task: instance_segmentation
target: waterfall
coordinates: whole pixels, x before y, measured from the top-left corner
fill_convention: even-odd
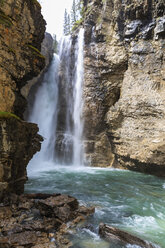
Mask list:
[[[74,92],[74,109],[73,113],[74,127],[74,131],[73,150],[73,161],[74,165],[82,165],[84,159],[83,156],[84,152],[83,151],[82,141],[83,129],[83,122],[82,118],[83,100],[82,94],[83,82],[83,78],[84,72],[83,68],[84,55],[83,57],[84,39],[84,31],[85,30],[81,29],[79,34],[78,41],[78,45],[76,57],[76,69],[74,85],[75,85]]]
[[[41,166],[41,162],[46,161],[53,161],[55,153],[54,152],[54,147],[56,136],[55,136],[57,124],[57,117],[58,109],[57,111],[58,101],[58,77],[59,57],[56,55],[54,55],[53,60],[48,71],[45,74],[41,85],[38,89],[36,93],[35,99],[32,110],[28,119],[29,122],[33,122],[38,124],[39,128],[39,133],[43,136],[44,140],[41,151],[35,155],[33,159],[30,162],[30,166],[35,168],[36,170],[36,167]]]
[[[59,56],[55,54],[50,67],[45,75],[42,83],[36,93],[32,111],[29,117],[28,121],[33,122],[38,124],[40,132],[44,139],[40,152],[36,154],[30,162],[31,167],[41,169],[42,165],[45,166],[45,162],[49,162],[54,165],[70,165],[79,166],[83,165],[84,155],[82,141],[83,135],[83,122],[82,118],[83,100],[83,57],[84,35],[84,30],[81,29],[76,41],[73,42],[70,36],[63,37],[60,43],[59,52]]]

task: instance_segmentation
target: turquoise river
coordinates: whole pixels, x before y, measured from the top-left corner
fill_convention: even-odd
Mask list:
[[[139,237],[140,237],[157,245],[154,247],[165,247],[165,180],[157,177],[129,171],[110,169],[84,167],[62,166],[48,167],[50,166],[47,164],[41,168],[48,168],[41,171],[37,171],[29,174],[29,179],[26,185],[26,192],[59,193],[69,194],[75,197],[79,200],[80,204],[84,204],[90,206],[95,206],[96,210],[94,215],[88,218],[87,223],[77,229],[77,233],[71,236],[73,243],[73,248],[116,248],[118,247],[109,244],[99,238],[98,233],[98,227],[99,223],[103,222],[122,229],[134,234]],[[128,245],[124,247],[139,248],[136,246],[130,246]]]

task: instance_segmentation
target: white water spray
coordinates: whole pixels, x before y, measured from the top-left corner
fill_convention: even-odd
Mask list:
[[[82,165],[84,160],[83,155],[84,154],[82,142],[83,130],[83,121],[82,117],[83,103],[83,86],[84,64],[83,66],[84,60],[84,29],[81,29],[79,33],[78,42],[78,47],[76,57],[76,63],[75,61],[76,66],[75,83],[74,81],[75,86],[74,89],[74,109],[73,113],[74,129],[73,151],[73,164],[76,165]]]

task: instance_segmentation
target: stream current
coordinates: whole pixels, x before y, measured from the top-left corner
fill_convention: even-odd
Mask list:
[[[81,204],[89,206],[95,206],[96,211],[94,215],[88,218],[84,226],[77,228],[77,232],[69,236],[73,242],[73,248],[140,248],[134,245],[123,246],[116,244],[110,244],[100,239],[98,235],[98,227],[101,222],[117,227],[134,234],[141,238],[158,245],[157,247],[165,248],[165,180],[152,176],[134,172],[111,169],[93,168],[83,166],[84,162],[83,142],[83,121],[82,117],[83,101],[82,97],[83,93],[83,46],[84,32],[82,28],[78,36],[74,49],[70,37],[63,37],[59,51],[59,55],[55,55],[49,69],[45,75],[42,83],[38,89],[32,109],[30,111],[29,121],[39,124],[40,134],[45,138],[40,152],[36,154],[29,164],[28,169],[28,175],[29,179],[25,187],[25,191],[29,193],[35,192],[50,193],[62,193],[71,195],[77,198]],[[73,49],[75,50],[73,58]]]
[[[153,176],[139,173],[121,170],[84,167],[79,167],[79,168],[67,166],[64,167],[45,164],[45,168],[49,168],[47,171],[37,172],[32,175],[29,175],[29,180],[26,186],[26,192],[33,192],[52,193],[56,192],[59,193],[69,194],[77,198],[80,202],[80,204],[84,204],[88,206],[95,206],[96,210],[94,216],[88,218],[87,223],[88,228],[84,227],[79,229],[73,240],[74,248],[121,248],[121,246],[113,246],[99,239],[98,234],[98,226],[100,222],[106,223],[130,232],[144,239],[159,245],[159,247],[165,248],[165,184],[164,180]],[[125,246],[127,247],[138,248],[137,246]]]

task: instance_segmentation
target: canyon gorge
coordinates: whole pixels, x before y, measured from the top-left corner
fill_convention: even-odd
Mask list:
[[[107,203],[105,195],[101,196],[100,192],[112,187],[114,192],[120,196],[122,206],[129,205],[125,196],[126,189],[123,185],[123,196],[119,194],[121,188],[117,183],[121,176],[124,186],[132,178],[135,191],[140,202],[144,197],[141,182],[145,183],[145,175],[154,193],[150,197],[150,212],[154,211],[153,218],[161,225],[156,229],[159,233],[155,239],[145,233],[139,237],[147,240],[143,247],[160,247],[153,244],[165,245],[161,235],[164,225],[162,219],[157,221],[160,216],[154,216],[156,207],[151,207],[155,195],[163,196],[165,169],[165,25],[165,5],[164,0],[89,0],[83,1],[83,17],[71,34],[61,40],[58,55],[53,55],[53,40],[50,34],[45,33],[46,23],[41,13],[41,6],[37,0],[0,0],[0,154],[0,200],[5,208],[0,213],[4,226],[6,210],[8,220],[7,225],[11,225],[17,234],[24,233],[28,238],[19,243],[20,235],[15,240],[15,232],[8,238],[0,238],[0,243],[5,247],[62,247],[72,247],[68,240],[61,239],[61,234],[65,232],[63,224],[71,221],[73,227],[88,216],[94,213],[94,209],[85,200],[83,194],[87,195],[96,208],[97,221],[89,217],[94,228],[91,232],[95,234],[99,229],[95,227],[101,219],[100,201],[104,202],[104,212],[102,219],[106,222],[104,214],[108,213],[108,221],[116,224],[121,215],[124,221],[116,225],[120,228],[127,227],[126,231],[132,231],[136,235],[140,233],[140,227],[135,217],[139,212],[133,215],[133,224],[129,224],[127,217],[135,206],[136,200],[132,195],[131,209],[117,210],[116,218],[112,217],[108,209],[118,207],[116,197],[110,199],[112,206]],[[62,233],[56,235],[57,243],[53,246],[51,234],[54,227],[60,228]],[[55,171],[48,170],[44,174],[37,177],[35,169],[40,172],[51,165],[56,167]],[[33,242],[32,223],[28,218],[33,218],[40,234],[35,233]],[[95,239],[95,247],[109,247],[109,243]],[[81,247],[91,247],[87,244],[80,246],[75,242],[82,238],[78,236],[73,238],[74,248]],[[11,232],[10,228],[1,226],[4,235]],[[161,215],[164,210],[164,205],[157,196],[157,205],[162,206]],[[90,183],[89,189],[85,191],[85,183],[88,178]],[[89,228],[84,226],[81,231],[82,236],[87,228],[89,236]],[[110,178],[112,186],[107,178],[108,172],[112,169]],[[58,194],[57,189],[61,193],[73,195],[73,199],[69,196]],[[141,172],[148,175],[135,174],[131,171]],[[17,220],[10,218],[14,216],[20,215]],[[155,185],[159,186],[162,190],[154,189]],[[25,228],[22,220],[26,214],[25,223]],[[96,188],[99,179],[99,193]],[[51,188],[45,188],[46,182]],[[27,194],[23,195],[24,191],[24,185]],[[136,186],[136,180],[141,184]],[[138,211],[148,211],[144,208]],[[53,223],[49,218],[55,218]],[[128,170],[124,175],[123,169]],[[80,206],[76,199],[80,199]],[[73,167],[71,172],[68,167]],[[60,184],[64,179],[64,185]],[[68,181],[71,177],[72,183]],[[73,181],[77,186],[72,185]],[[37,182],[40,188],[36,187]],[[93,195],[89,196],[88,191]],[[137,234],[135,230],[137,224]]]

